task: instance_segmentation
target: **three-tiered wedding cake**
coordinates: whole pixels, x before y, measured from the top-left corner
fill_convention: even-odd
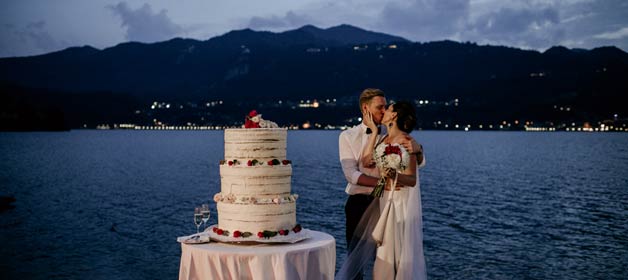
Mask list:
[[[245,128],[241,129],[225,129],[224,134],[224,151],[225,159],[220,163],[221,192],[216,194],[213,199],[217,202],[218,224],[211,229],[219,236],[229,237],[229,239],[278,238],[299,232],[301,228],[296,222],[296,194],[291,194],[291,179],[292,171],[291,162],[286,158],[287,136],[287,130],[283,128]]]

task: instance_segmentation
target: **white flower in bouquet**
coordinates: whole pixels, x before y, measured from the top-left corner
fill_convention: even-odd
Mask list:
[[[381,197],[383,189],[387,180],[383,175],[387,173],[388,170],[394,170],[398,172],[403,171],[409,166],[410,155],[403,146],[396,144],[391,144],[383,145],[383,144],[377,146],[373,155],[374,160],[382,176],[377,185],[371,194],[377,197]]]
[[[393,169],[397,171],[403,171],[408,167],[409,163],[410,156],[403,146],[396,144],[390,144],[386,145],[378,145],[373,156],[377,166],[380,170],[387,169]]]

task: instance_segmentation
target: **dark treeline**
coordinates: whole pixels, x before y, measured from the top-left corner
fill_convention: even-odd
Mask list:
[[[259,32],[248,30],[234,31],[206,41],[178,39],[152,44],[126,43],[103,50],[88,47],[70,48],[63,51],[32,57],[0,59],[0,72],[2,111],[0,121],[4,130],[63,129],[106,123],[131,123],[150,125],[156,119],[171,125],[229,125],[241,121],[248,110],[265,108],[263,113],[283,124],[310,122],[337,125],[351,123],[358,112],[355,103],[359,92],[366,87],[380,87],[393,99],[430,100],[430,105],[417,105],[420,119],[419,127],[430,128],[437,121],[466,124],[495,123],[504,120],[528,120],[538,122],[595,122],[613,118],[616,113],[622,119],[628,113],[623,101],[628,93],[628,54],[612,46],[587,50],[555,47],[543,52],[447,41],[426,43],[414,43],[400,38],[343,25],[325,30],[310,26],[281,33]],[[334,98],[339,101],[313,109],[285,105],[289,102],[296,105],[302,100],[325,100]],[[180,110],[149,110],[154,101],[168,103]],[[217,106],[201,106],[213,100],[224,101]],[[455,99],[459,99],[459,106],[452,106]]]

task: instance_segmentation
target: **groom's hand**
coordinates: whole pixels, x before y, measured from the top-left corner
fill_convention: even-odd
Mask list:
[[[408,135],[406,135],[400,142],[401,145],[411,154],[418,154],[423,152],[423,148],[421,144],[417,143],[413,138]]]
[[[420,165],[423,161],[423,146],[420,144],[414,139],[408,135],[406,135],[400,142],[400,144],[409,152],[407,153],[414,154],[416,157],[417,161],[417,165]]]

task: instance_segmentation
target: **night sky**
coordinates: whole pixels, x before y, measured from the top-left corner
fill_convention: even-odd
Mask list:
[[[369,30],[401,36],[414,41],[424,42],[447,39],[464,42],[468,41],[480,44],[503,45],[542,51],[556,45],[586,49],[614,45],[628,52],[628,0],[387,0],[333,0],[328,1],[288,0],[258,1],[254,0],[165,0],[161,1],[61,0],[1,0],[0,5],[0,57],[36,55],[75,46],[89,45],[101,49],[128,41],[151,42],[162,41],[177,37],[205,40],[235,29],[251,28],[255,30],[284,31],[310,24],[323,28],[344,24],[349,24]]]

